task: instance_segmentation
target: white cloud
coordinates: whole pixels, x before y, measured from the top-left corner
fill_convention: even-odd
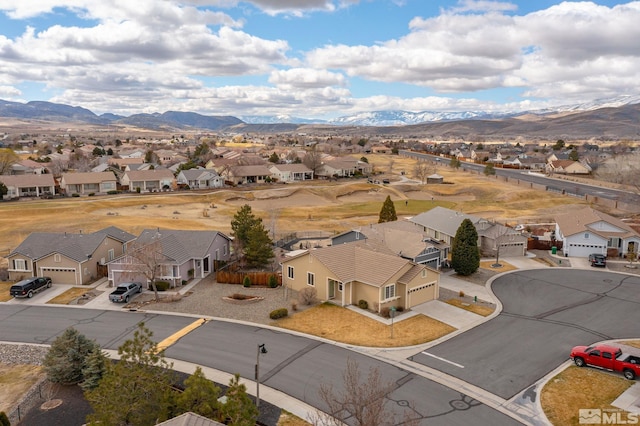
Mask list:
[[[344,75],[324,70],[295,68],[293,69],[273,71],[268,81],[281,89],[292,90],[299,89],[320,88],[332,86],[344,86],[346,83]]]

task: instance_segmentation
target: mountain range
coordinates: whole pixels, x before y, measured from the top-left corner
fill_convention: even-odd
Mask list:
[[[303,132],[311,134],[346,134],[413,135],[421,137],[433,137],[462,138],[474,136],[497,137],[511,137],[524,136],[546,138],[588,138],[640,140],[640,96],[622,96],[615,98],[536,111],[502,112],[467,111],[461,112],[414,112],[390,110],[361,113],[329,120],[313,120],[284,116],[209,116],[191,112],[170,111],[150,114],[135,114],[127,117],[109,113],[98,115],[85,108],[42,101],[23,103],[0,100],[0,118],[7,118],[68,123],[84,123],[99,126],[117,126],[169,131],[182,130],[199,130],[241,132]]]

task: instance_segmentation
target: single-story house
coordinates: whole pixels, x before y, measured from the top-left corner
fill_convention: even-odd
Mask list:
[[[198,168],[194,169],[184,170],[180,171],[176,179],[178,185],[186,185],[191,189],[199,189],[220,188],[224,186],[224,178],[219,175],[215,170],[210,170]]]
[[[587,257],[593,253],[615,256],[626,255],[629,251],[638,254],[640,246],[640,235],[627,224],[616,218],[602,212],[587,207],[582,209],[569,212],[556,216],[555,239],[563,242],[562,251],[565,256],[580,257]]]
[[[586,164],[582,163],[578,161],[568,160],[555,160],[547,163],[546,168],[546,173],[569,174],[580,174],[584,175],[588,174],[592,171],[591,167]]]
[[[24,159],[16,163],[11,166],[10,174],[14,175],[35,174],[44,174],[48,172],[44,164],[33,160],[28,159]]]
[[[423,265],[419,265],[378,247],[372,247],[365,241],[307,250],[282,262],[283,285],[297,291],[307,288],[315,288],[319,299],[333,302],[342,306],[351,305],[358,305],[360,300],[365,300],[368,304],[369,309],[374,309],[380,312],[382,308],[400,307],[406,309],[438,298],[440,273]]]
[[[314,174],[313,170],[309,169],[305,164],[293,164],[275,164],[269,167],[272,177],[276,179],[280,182],[292,182],[309,180],[313,180]]]
[[[238,185],[254,183],[265,183],[271,176],[271,172],[266,165],[249,165],[245,166],[232,166],[229,170],[228,177],[229,175],[229,180],[233,182],[233,184]]]
[[[101,172],[95,173],[91,172],[73,173],[64,173],[60,181],[60,187],[68,195],[77,194],[106,193],[117,189],[117,179],[114,173],[109,171],[110,172]]]
[[[7,188],[8,192],[4,197],[10,199],[24,197],[37,197],[54,195],[56,183],[52,175],[50,174],[26,174],[24,175],[0,175],[0,180]]]
[[[172,172],[167,169],[156,169],[148,170],[128,171],[124,173],[121,179],[121,184],[123,188],[128,188],[129,191],[135,192],[139,187],[141,192],[157,192],[175,189],[176,184],[176,180]]]
[[[156,281],[164,281],[169,282],[171,287],[175,287],[192,278],[202,278],[214,271],[215,261],[228,261],[230,257],[230,246],[231,238],[219,231],[200,231],[157,229],[147,229],[131,244],[126,254],[108,263],[108,280],[115,285],[128,281],[140,281],[148,286],[150,277],[149,267],[154,266],[160,268],[155,277]]]
[[[458,229],[465,218],[471,220],[478,234],[478,246],[483,256],[495,256],[499,249],[499,255],[505,257],[522,256],[526,255],[527,245],[527,237],[512,228],[475,216],[469,215],[439,206],[411,218],[410,221],[422,227],[422,231],[430,238],[450,246],[453,242]]]
[[[93,233],[32,233],[16,248],[7,256],[9,265],[8,270],[10,280],[18,280],[30,277],[41,276],[51,277],[54,283],[74,284],[75,285],[88,284],[100,276],[99,265],[103,265],[126,252],[127,244],[134,240],[135,236],[115,227],[109,227]]]

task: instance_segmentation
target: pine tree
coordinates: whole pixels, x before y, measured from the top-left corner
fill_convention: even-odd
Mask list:
[[[80,385],[84,391],[96,388],[105,373],[107,366],[107,356],[98,345],[95,345],[85,360],[85,364],[82,370],[83,381]]]
[[[380,211],[379,215],[379,219],[378,223],[389,222],[397,220],[397,216],[394,205],[390,197],[391,196],[387,196]]]
[[[235,214],[231,223],[232,235],[241,243],[243,247],[248,243],[248,232],[257,225],[262,223],[262,220],[254,215],[250,206],[245,204]]]
[[[91,351],[98,345],[95,342],[89,339],[74,328],[70,327],[54,340],[49,350],[46,355],[43,363],[49,380],[54,383],[58,383],[66,385],[80,383],[83,379],[82,371],[86,360]]]
[[[274,258],[273,243],[268,234],[268,232],[260,222],[247,232],[248,241],[244,248],[244,252],[245,258],[249,267],[259,267],[266,266]]]
[[[220,404],[218,400],[220,394],[220,388],[206,378],[199,365],[195,371],[185,382],[185,390],[176,399],[176,404],[179,412],[192,412],[214,420],[219,416]]]
[[[235,374],[230,381],[229,386],[225,394],[227,398],[226,402],[221,407],[221,416],[219,420],[227,424],[237,426],[255,426],[259,413],[258,409],[246,392],[246,385],[239,383],[239,374]]]
[[[141,322],[132,339],[127,340],[117,349],[121,360],[114,364],[108,362],[106,372],[96,388],[85,392],[85,396],[94,411],[87,418],[88,423],[94,425],[134,425],[139,426],[154,425],[166,415],[168,396],[170,392],[171,375],[170,370],[173,365],[165,361],[163,354],[158,352],[157,344],[152,340],[152,332]]]
[[[10,420],[9,419],[7,415],[3,410],[1,413],[0,411],[0,426],[11,426]]]
[[[468,219],[464,219],[457,231],[451,248],[452,258],[452,266],[457,274],[465,276],[470,275],[478,270],[480,263],[480,255],[478,247],[478,234],[472,222]]]

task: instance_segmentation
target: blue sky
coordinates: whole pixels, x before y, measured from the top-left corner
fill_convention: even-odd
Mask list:
[[[211,115],[284,115],[307,118],[329,118],[376,110],[437,111],[518,111],[640,94],[640,25],[640,2],[614,1],[579,2],[462,0],[458,1],[396,0],[134,0],[0,0],[0,99],[15,101],[45,100],[86,107],[97,113],[112,112],[124,115],[171,110],[193,111]]]

